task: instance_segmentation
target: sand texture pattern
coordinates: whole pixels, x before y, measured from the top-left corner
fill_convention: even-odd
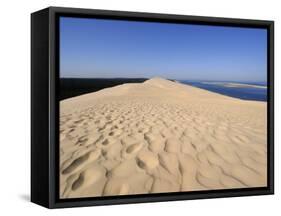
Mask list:
[[[60,101],[60,198],[70,198],[170,192],[223,189],[267,186],[267,146],[266,103],[262,102],[241,100],[225,96],[190,86],[159,78],[153,78],[143,83],[135,84],[125,84],[84,95]]]

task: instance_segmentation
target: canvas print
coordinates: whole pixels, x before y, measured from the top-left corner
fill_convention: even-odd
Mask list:
[[[261,187],[267,186],[267,29],[257,28],[202,25],[84,18],[59,17],[59,57],[60,61],[59,116],[60,129],[59,134],[59,195],[60,199],[163,193],[182,192]]]

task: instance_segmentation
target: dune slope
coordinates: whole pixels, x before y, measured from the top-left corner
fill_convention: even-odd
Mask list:
[[[159,78],[153,78],[143,83],[137,84],[126,84],[84,95],[60,101],[60,198],[90,197],[97,196],[154,193],[183,191],[206,190],[266,186],[267,182],[266,163],[267,159],[266,130],[266,102],[246,101],[229,97]]]

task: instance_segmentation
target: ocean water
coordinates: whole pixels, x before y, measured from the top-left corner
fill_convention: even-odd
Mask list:
[[[178,80],[178,82],[207,90],[217,93],[236,98],[247,100],[263,101],[267,101],[267,87],[266,83],[262,82],[247,82],[249,83],[243,82],[226,82],[194,81],[182,80]],[[234,86],[236,87],[224,86],[231,83],[240,84],[247,84],[244,86]],[[255,85],[253,86],[245,86],[247,85]],[[265,88],[260,88],[260,87],[264,87]]]

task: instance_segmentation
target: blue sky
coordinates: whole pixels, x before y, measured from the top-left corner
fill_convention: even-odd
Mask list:
[[[60,20],[60,77],[92,78],[135,77],[144,77],[148,78],[159,76],[164,78],[194,80],[239,81],[266,81],[267,67],[267,33],[265,29],[192,25],[128,21],[62,17]]]

